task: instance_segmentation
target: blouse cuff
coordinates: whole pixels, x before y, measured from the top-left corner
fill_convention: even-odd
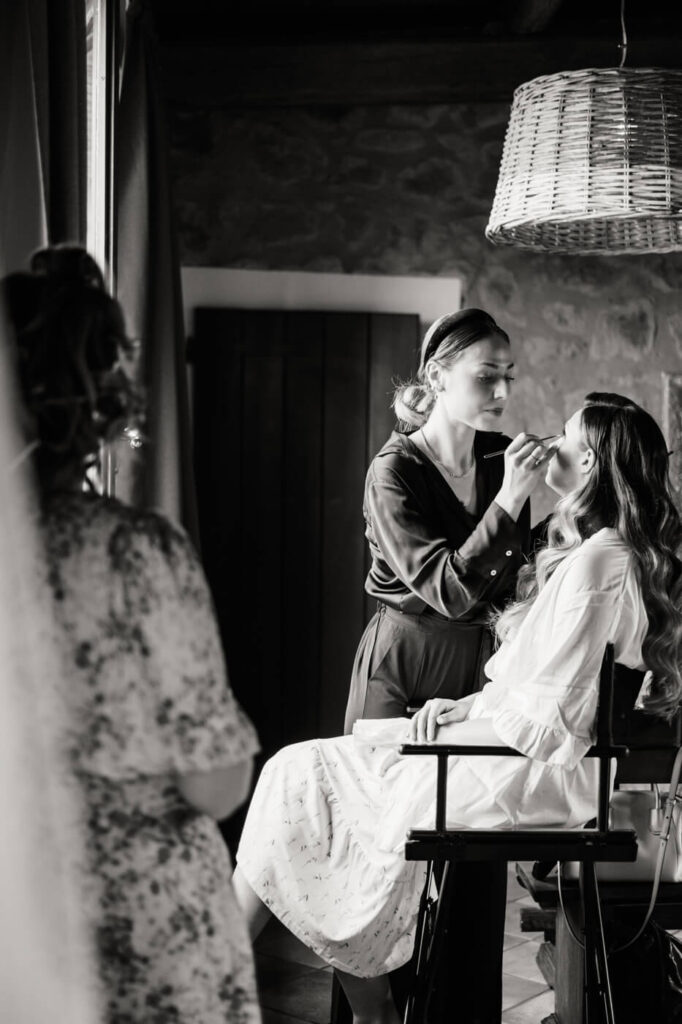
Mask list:
[[[493,500],[471,535],[459,549],[459,555],[464,561],[468,569],[475,571],[484,581],[503,573],[510,568],[518,569],[523,553],[521,532],[519,526],[502,507]]]
[[[565,731],[557,730],[530,719],[516,711],[503,708],[494,714],[492,720],[493,728],[502,742],[524,754],[531,759],[569,771],[575,768],[592,745],[591,739],[575,736]]]

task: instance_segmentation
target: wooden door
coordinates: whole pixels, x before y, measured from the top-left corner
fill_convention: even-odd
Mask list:
[[[395,422],[390,407],[393,377],[408,377],[416,364],[420,327],[416,316],[377,314],[287,313],[206,308],[197,310],[191,357],[194,365],[195,460],[203,559],[215,600],[232,686],[258,729],[265,755],[284,744],[315,736],[340,735],[354,654],[366,621],[374,610],[363,589],[368,565],[361,504],[367,464],[389,435]]]

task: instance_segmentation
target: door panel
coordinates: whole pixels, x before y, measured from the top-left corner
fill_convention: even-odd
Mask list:
[[[292,315],[288,327],[288,334],[296,342],[296,354],[288,358],[285,379],[285,411],[280,451],[283,468],[283,503],[279,539],[285,571],[280,598],[283,654],[282,675],[279,681],[282,721],[282,743],[307,738],[315,732],[319,682],[321,672],[319,624],[321,593],[321,510],[323,393],[321,376],[323,351],[319,343],[319,324],[309,318]]]
[[[280,312],[198,309],[191,355],[194,366],[195,459],[203,558],[216,605],[232,687],[256,725],[266,755],[288,742],[341,732],[353,656],[365,622],[374,610],[364,593],[367,559],[361,504],[367,464],[394,428],[390,400],[392,378],[409,376],[416,360],[419,328],[417,316]]]
[[[347,315],[328,319],[325,335],[322,574],[323,583],[321,613],[321,663],[324,680],[318,690],[320,731],[328,736],[341,733],[354,652],[364,627],[364,527],[362,515],[362,496],[366,471],[366,435],[369,349],[368,317],[359,315]]]
[[[412,376],[418,361],[419,337],[419,325],[413,317],[383,314],[372,314],[369,318],[370,342],[369,381],[367,401],[366,459],[368,466],[374,455],[383,445],[394,424],[394,418],[391,408],[392,395],[396,381],[405,380]],[[375,610],[375,603],[363,590],[365,621],[370,619]],[[365,544],[364,553],[364,577],[370,568],[369,550]]]

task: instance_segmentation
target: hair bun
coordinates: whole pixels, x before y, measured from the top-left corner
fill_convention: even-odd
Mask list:
[[[30,268],[32,272],[47,279],[50,283],[58,286],[79,285],[105,290],[104,278],[98,265],[85,249],[79,246],[66,244],[38,250],[32,254]]]
[[[398,384],[395,389],[392,405],[397,419],[403,427],[417,428],[423,425],[426,421],[434,403],[434,396],[425,385],[420,382],[414,381]]]

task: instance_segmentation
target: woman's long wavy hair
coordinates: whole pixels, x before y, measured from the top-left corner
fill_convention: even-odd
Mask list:
[[[606,526],[614,528],[633,553],[649,625],[643,648],[643,660],[653,676],[642,706],[650,713],[670,718],[682,700],[682,564],[679,553],[682,540],[682,523],[671,493],[667,448],[662,432],[652,417],[634,402],[617,394],[593,392],[586,396],[581,419],[586,446],[595,451],[595,465],[584,486],[561,498],[548,525],[548,545],[519,574],[515,602],[502,612],[494,625],[499,639],[503,639],[522,621],[537,596],[564,558],[596,530]]]

